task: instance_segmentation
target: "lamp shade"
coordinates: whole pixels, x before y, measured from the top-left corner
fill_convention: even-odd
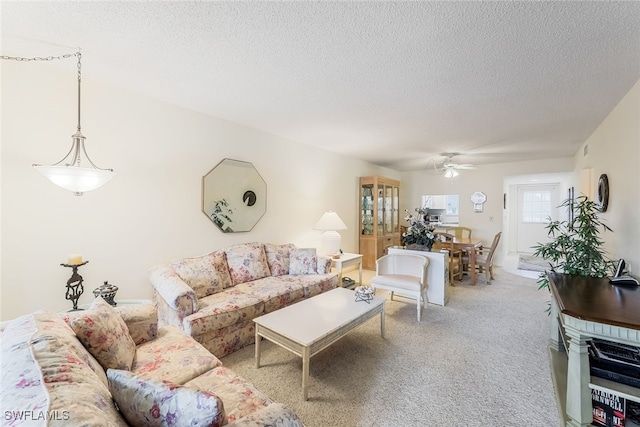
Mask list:
[[[79,194],[99,188],[112,178],[115,174],[113,171],[100,169],[80,167],[68,165],[62,166],[49,166],[39,165],[34,168],[52,182],[57,185],[76,194]]]
[[[319,230],[323,230],[325,231],[322,236],[322,245],[321,252],[328,255],[333,255],[339,253],[341,242],[341,236],[336,230],[348,229],[336,212],[330,211],[326,211],[322,216],[313,229]]]
[[[344,223],[336,212],[332,211],[326,211],[322,216],[316,224],[314,229],[319,230],[329,231],[334,230],[339,230],[348,229]]]

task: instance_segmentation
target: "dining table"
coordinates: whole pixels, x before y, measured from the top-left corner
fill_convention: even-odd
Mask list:
[[[481,240],[469,238],[470,237],[454,237],[453,242],[454,248],[459,250],[466,251],[469,255],[469,270],[471,281],[471,285],[476,285],[477,280],[476,263],[476,251],[484,246]]]

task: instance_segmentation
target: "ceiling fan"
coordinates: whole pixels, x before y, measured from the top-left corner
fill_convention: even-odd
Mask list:
[[[434,165],[436,170],[441,171],[443,176],[446,178],[452,178],[458,176],[459,174],[458,170],[471,170],[476,168],[476,166],[472,164],[461,164],[453,162],[453,157],[460,154],[458,153],[442,153],[441,155],[445,157],[445,158],[439,166],[434,160]]]

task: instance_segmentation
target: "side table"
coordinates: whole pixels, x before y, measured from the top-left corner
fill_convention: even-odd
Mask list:
[[[116,298],[115,302],[118,304],[114,307],[118,307],[123,305],[144,304],[152,304],[152,301],[147,299],[129,299],[117,300]],[[79,305],[79,309],[84,310],[88,309],[92,303],[89,303],[85,304]]]
[[[339,258],[332,259],[332,268],[336,268],[338,271],[338,282],[341,287],[342,285],[342,278],[343,268],[346,267],[357,265],[359,266],[359,281],[355,284],[349,287],[352,287],[362,285],[362,266],[363,256],[362,254],[346,253],[342,253]]]

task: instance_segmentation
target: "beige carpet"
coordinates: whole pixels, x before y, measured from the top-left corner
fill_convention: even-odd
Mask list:
[[[309,401],[303,402],[301,396],[301,359],[266,340],[263,345],[262,368],[255,369],[254,346],[246,347],[224,358],[223,363],[252,382],[257,388],[296,411],[308,427],[397,426],[560,426],[549,366],[548,341],[550,319],[545,311],[549,300],[548,292],[538,290],[534,279],[521,277],[496,269],[496,279],[488,287],[481,277],[476,287],[470,286],[468,280],[453,288],[449,304],[445,307],[429,305],[420,324],[415,319],[415,306],[412,302],[387,301],[386,339],[380,339],[378,318],[369,321],[335,344],[311,359]]]

